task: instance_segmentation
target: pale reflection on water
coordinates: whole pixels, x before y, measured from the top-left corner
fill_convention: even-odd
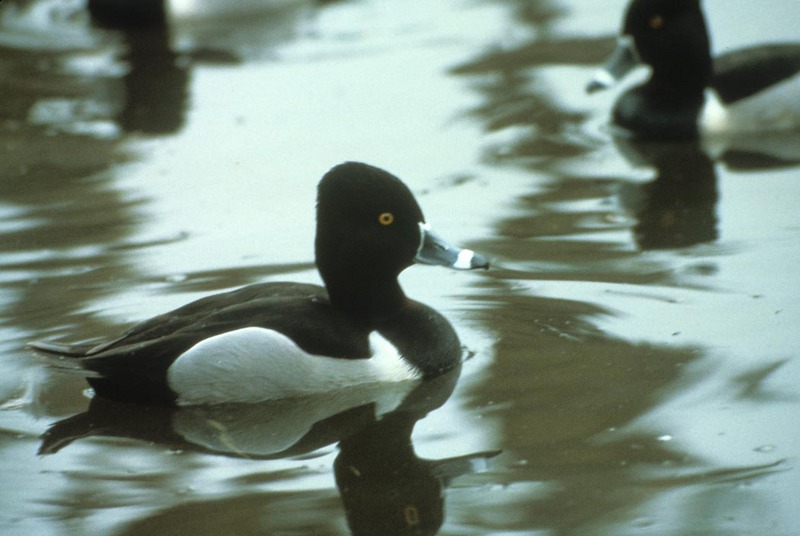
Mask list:
[[[78,2],[6,0],[0,7],[0,304],[0,392],[4,487],[0,494],[0,532],[7,534],[360,534],[505,534],[794,534],[798,532],[798,362],[800,223],[795,201],[800,193],[797,135],[663,146],[614,141],[604,125],[613,94],[590,99],[582,91],[589,73],[611,48],[624,2],[501,1],[231,2],[228,13],[212,2],[174,2],[164,23],[142,30],[97,28]],[[98,338],[207,293],[263,280],[318,281],[312,262],[314,189],[329,166],[349,158],[385,167],[408,181],[438,233],[495,256],[495,270],[466,274],[415,266],[402,276],[408,294],[436,307],[454,322],[469,352],[461,373],[424,387],[377,421],[372,407],[346,401],[177,412],[87,401],[81,377],[54,369],[23,348],[31,338]],[[774,39],[796,39],[797,6],[789,0],[769,0],[757,8],[742,0],[705,0],[717,50]]]

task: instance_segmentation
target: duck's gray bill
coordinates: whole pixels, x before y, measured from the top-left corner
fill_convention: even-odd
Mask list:
[[[603,67],[597,70],[592,78],[586,87],[587,93],[593,93],[597,91],[608,89],[621,79],[634,68],[638,66],[641,62],[635,47],[633,40],[630,36],[622,36],[617,41],[617,46]]]
[[[451,245],[430,229],[428,224],[420,223],[420,245],[415,258],[417,262],[424,264],[445,266],[460,270],[469,270],[481,268],[489,269],[489,263],[487,258],[471,250],[459,248]]]

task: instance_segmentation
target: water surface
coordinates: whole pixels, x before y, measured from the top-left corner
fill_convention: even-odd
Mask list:
[[[654,534],[797,535],[799,428],[800,223],[797,135],[666,146],[615,141],[604,126],[614,95],[585,96],[584,83],[611,48],[625,2],[410,0],[239,2],[173,2],[169,25],[145,31],[98,30],[77,1],[5,1],[0,8],[0,349],[0,464],[5,484],[0,492],[0,526],[2,534]],[[452,320],[469,352],[461,371],[412,392],[399,406],[393,390],[380,391],[378,407],[360,406],[347,396],[243,408],[140,409],[91,399],[82,377],[54,368],[24,348],[33,339],[101,337],[203,295],[262,280],[318,281],[313,265],[314,194],[317,180],[330,166],[345,160],[361,160],[386,168],[407,181],[439,234],[492,255],[496,267],[487,273],[455,273],[427,267],[412,267],[401,278],[408,294],[437,308]],[[706,0],[716,51],[775,39],[795,39],[800,7],[793,1]]]

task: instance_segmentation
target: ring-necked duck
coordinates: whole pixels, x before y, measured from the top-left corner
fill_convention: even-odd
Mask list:
[[[434,309],[406,297],[396,279],[413,261],[462,269],[488,268],[488,260],[473,251],[452,247],[432,232],[411,192],[398,178],[381,169],[361,163],[345,163],[328,170],[318,186],[315,262],[326,287],[296,283],[263,283],[207,297],[137,325],[116,340],[96,345],[72,345],[38,342],[31,345],[35,350],[76,359],[90,374],[87,380],[99,396],[135,402],[180,405],[259,401],[333,390],[363,383],[432,378],[460,364],[460,342],[448,321]]]
[[[708,33],[699,0],[633,0],[628,7],[617,48],[606,64],[586,87],[589,92],[609,87],[639,64],[650,65],[651,76],[645,83],[626,92],[617,100],[613,112],[613,122],[640,138],[667,139],[690,139],[702,134],[748,132],[800,128],[800,44],[772,44],[729,52],[712,60]]]

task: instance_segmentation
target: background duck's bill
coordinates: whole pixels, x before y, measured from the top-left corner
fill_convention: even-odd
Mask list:
[[[607,89],[613,85],[641,63],[632,38],[628,36],[623,36],[618,39],[616,47],[604,66],[596,71],[593,77],[587,85],[585,90],[589,93]]]

